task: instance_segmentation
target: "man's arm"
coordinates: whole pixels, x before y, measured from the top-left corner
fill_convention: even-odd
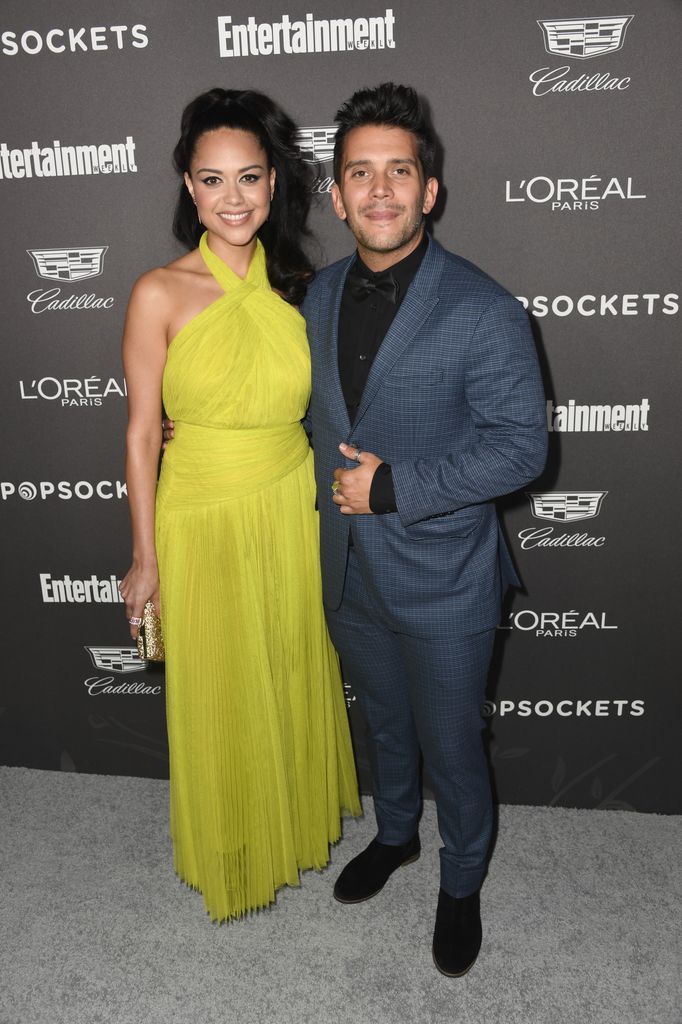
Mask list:
[[[522,487],[540,474],[545,464],[547,441],[544,393],[536,351],[526,313],[514,297],[503,295],[494,300],[481,316],[471,340],[466,374],[465,393],[478,435],[477,441],[464,449],[438,458],[396,461],[391,466],[398,513],[404,526],[435,516],[493,499]]]

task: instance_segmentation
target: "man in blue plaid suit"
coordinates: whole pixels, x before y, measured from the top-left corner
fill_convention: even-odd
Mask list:
[[[491,834],[492,810],[489,780],[482,740],[484,688],[503,591],[519,583],[497,521],[494,499],[530,483],[543,469],[546,450],[544,395],[527,315],[515,299],[474,265],[448,252],[425,233],[424,218],[435,204],[434,141],[414,90],[389,84],[357,93],[338,111],[332,198],[337,215],[348,222],[357,243],[357,253],[321,271],[310,288],[304,306],[313,360],[313,387],[310,414],[320,514],[324,601],[331,635],[366,722],[378,836],[340,874],[333,893],[341,903],[359,903],[377,894],[396,868],[419,857],[419,750],[432,780],[443,847],[433,950],[436,967],[449,976],[461,976],[474,964],[481,942],[479,896]]]

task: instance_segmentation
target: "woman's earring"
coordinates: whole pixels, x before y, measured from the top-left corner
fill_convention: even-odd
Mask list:
[[[191,193],[191,197],[196,209],[197,216],[199,224],[203,226],[203,221],[202,223],[201,217],[199,213],[196,200],[194,195],[192,194]]]

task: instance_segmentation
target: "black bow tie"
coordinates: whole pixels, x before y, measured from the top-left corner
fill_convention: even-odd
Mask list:
[[[348,275],[348,285],[354,297],[359,300],[363,300],[370,294],[375,292],[381,295],[392,304],[396,304],[399,292],[399,285],[390,270],[382,273],[374,278],[370,278],[359,269],[353,268]]]

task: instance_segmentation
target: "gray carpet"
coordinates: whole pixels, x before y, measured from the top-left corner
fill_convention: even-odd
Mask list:
[[[431,1024],[681,1024],[679,818],[623,812],[501,807],[499,837],[483,897],[484,943],[477,965],[465,979],[449,980],[439,975],[432,964],[430,946],[437,887],[438,841],[433,804],[427,804],[421,830],[424,849],[420,861],[398,872],[379,896],[357,907],[342,907],[330,897],[338,869],[374,835],[371,801],[365,798],[366,819],[350,823],[327,872],[305,874],[301,888],[282,891],[275,908],[229,926],[211,925],[200,898],[173,876],[167,829],[167,783],[159,781],[4,768],[0,769],[0,1024],[331,1024]]]

